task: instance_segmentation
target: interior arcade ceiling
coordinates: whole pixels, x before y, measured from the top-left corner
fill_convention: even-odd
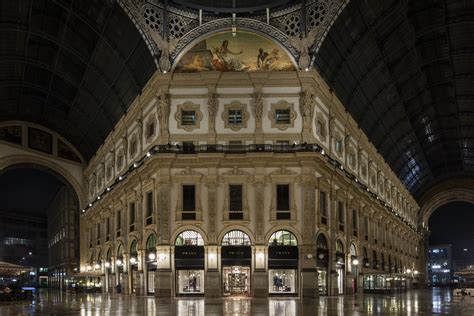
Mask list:
[[[375,146],[412,193],[418,197],[434,184],[448,178],[473,176],[474,169],[474,1],[458,0],[350,0],[330,29],[317,53],[314,64]],[[122,7],[114,0],[0,0],[0,121],[21,120],[39,124],[58,132],[78,148],[86,159],[90,159],[139,92],[157,68],[147,43]],[[301,3],[301,1],[256,0],[252,1],[175,0],[168,3],[183,10],[196,11],[203,8],[210,15],[229,18],[231,12],[237,12],[237,16],[262,11],[269,5],[272,11]],[[320,0],[326,2],[339,0]]]

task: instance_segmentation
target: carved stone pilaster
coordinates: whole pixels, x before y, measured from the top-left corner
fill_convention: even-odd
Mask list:
[[[256,244],[263,243],[264,239],[264,216],[263,218],[264,212],[264,187],[265,183],[262,178],[262,180],[257,180],[254,185],[255,185],[255,202],[256,224]]]
[[[263,140],[262,124],[263,108],[263,94],[260,90],[259,92],[255,94],[255,99],[253,103],[253,114],[255,118],[255,128],[256,142],[260,144]]]
[[[303,184],[303,200],[304,202],[303,213],[304,222],[303,227],[303,240],[304,244],[311,244],[314,235],[315,221],[315,189],[312,182],[306,181]]]
[[[308,89],[302,92],[300,103],[300,112],[302,113],[303,121],[303,135],[304,141],[310,142],[312,137],[312,120],[314,112],[315,105],[314,94],[312,91]]]
[[[170,203],[169,199],[171,192],[169,184],[161,184],[158,189],[158,212],[160,220],[160,228],[159,230],[160,234],[159,243],[164,244],[169,243],[170,234],[169,230],[170,222],[169,224]]]
[[[168,143],[169,137],[169,128],[170,102],[170,97],[168,93],[164,90],[160,89],[157,94],[156,99],[157,97],[157,115],[159,120],[160,126],[160,143],[164,144]]]
[[[215,143],[216,138],[215,121],[216,113],[217,115],[218,105],[217,95],[214,91],[210,90],[208,94],[208,106],[209,132],[208,141],[212,143]]]
[[[210,243],[216,243],[216,216],[217,194],[217,180],[208,180],[206,184],[208,191],[208,235]]]

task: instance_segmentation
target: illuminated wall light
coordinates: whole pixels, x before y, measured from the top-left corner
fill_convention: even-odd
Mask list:
[[[95,264],[94,268],[97,270],[100,269],[100,265],[99,264]]]
[[[135,169],[137,167],[137,163],[134,163],[133,166]]]
[[[151,155],[150,151],[149,153],[148,151],[146,154],[147,157],[150,157]]]
[[[101,198],[101,196],[99,196],[98,195],[97,200],[100,200]]]
[[[136,264],[137,263],[137,259],[135,257],[131,257],[130,259],[130,263],[132,264]]]
[[[118,180],[120,181],[124,178],[122,176],[119,176]]]
[[[88,265],[87,267],[87,271],[91,271],[92,270],[92,266]]]
[[[107,268],[111,267],[110,266],[110,263],[109,262],[105,262],[104,266]]]
[[[122,262],[119,258],[117,261],[116,259],[116,264],[117,266],[121,266],[122,264]]]
[[[325,152],[323,148],[321,151],[322,156],[323,155],[325,155]]]
[[[108,188],[105,190],[110,191],[111,190],[110,187],[106,187]]]
[[[92,204],[90,203],[87,205],[90,207],[92,207]]]
[[[85,209],[82,209],[82,213],[85,213]]]
[[[155,260],[156,258],[156,257],[155,253],[150,253],[148,256],[149,260]]]

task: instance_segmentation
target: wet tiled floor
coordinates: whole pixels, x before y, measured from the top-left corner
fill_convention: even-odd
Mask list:
[[[55,291],[43,291],[39,292],[37,301],[28,303],[0,304],[0,315],[169,315],[199,316],[228,315],[270,315],[281,316],[304,315],[431,315],[441,314],[450,315],[474,315],[474,298],[467,297],[463,298],[453,296],[452,291],[445,289],[419,289],[396,295],[376,295],[372,294],[331,297],[323,297],[318,300],[272,298],[268,299],[249,299],[245,298],[235,299],[228,298],[222,299],[207,299],[201,298],[187,299],[159,300],[152,297],[144,297],[98,294],[68,294]]]

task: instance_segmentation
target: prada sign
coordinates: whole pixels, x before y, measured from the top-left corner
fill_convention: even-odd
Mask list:
[[[204,246],[175,246],[175,265],[177,269],[204,269]]]
[[[246,265],[251,266],[251,246],[221,246],[221,257],[223,265]]]
[[[298,247],[294,246],[270,246],[268,249],[268,266],[270,269],[289,268],[298,269]]]

